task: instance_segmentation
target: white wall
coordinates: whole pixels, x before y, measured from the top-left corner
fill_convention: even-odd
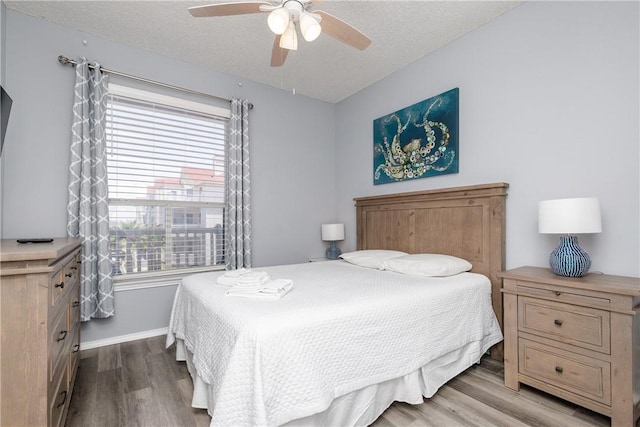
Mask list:
[[[639,210],[640,187],[639,164],[639,4],[635,2],[528,2],[338,104],[336,110],[336,155],[337,173],[336,198],[338,219],[346,222],[348,235],[345,249],[355,249],[355,218],[352,198],[362,196],[504,181],[510,184],[507,200],[507,268],[528,265],[547,266],[548,253],[557,245],[558,236],[537,234],[537,202],[545,199],[591,196],[600,197],[603,219],[602,234],[579,236],[580,244],[592,255],[592,271],[635,276],[640,275]],[[435,95],[455,87],[460,87],[460,173],[374,186],[372,175],[372,120]]]
[[[73,58],[85,56],[115,70],[227,98],[240,97],[249,99],[256,107],[250,114],[250,125],[254,246],[253,251],[254,266],[305,262],[324,253],[324,245],[320,238],[320,223],[335,221],[334,177],[332,173],[334,166],[333,105],[314,100],[158,55],[143,51],[8,10],[3,10],[6,14],[6,80],[14,102],[3,155],[2,206],[3,238],[61,236],[66,233],[67,186],[73,86],[75,77],[73,68],[59,64],[56,57],[61,54]],[[116,294],[116,317],[105,320],[96,320],[83,325],[82,340],[89,341],[158,328],[167,327],[174,287],[120,292]]]

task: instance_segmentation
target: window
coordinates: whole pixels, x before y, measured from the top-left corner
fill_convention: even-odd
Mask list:
[[[114,276],[224,265],[225,168],[226,131],[229,110],[136,90],[110,84],[107,106],[107,170],[109,186],[110,242]]]

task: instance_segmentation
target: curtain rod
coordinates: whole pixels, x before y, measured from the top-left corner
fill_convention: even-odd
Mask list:
[[[231,102],[231,100],[226,98],[221,97],[176,86],[152,80],[128,74],[105,68],[100,65],[100,70],[107,73],[139,81],[188,93],[215,98],[224,101]],[[64,65],[70,65],[74,67],[77,65],[77,61],[68,58],[62,55],[58,56],[58,62]],[[248,103],[248,108],[251,109],[254,107],[252,103]],[[89,64],[89,68],[95,68],[95,64]]]

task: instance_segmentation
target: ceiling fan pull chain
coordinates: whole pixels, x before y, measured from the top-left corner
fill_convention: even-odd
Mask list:
[[[297,59],[296,61],[294,57],[293,68],[293,85],[292,94],[295,95],[296,93],[295,87],[297,82]]]

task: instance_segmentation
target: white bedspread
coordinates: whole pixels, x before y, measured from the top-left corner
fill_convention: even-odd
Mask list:
[[[185,278],[177,290],[172,311],[167,346],[180,338],[193,356],[193,363],[199,376],[210,385],[209,410],[213,425],[278,425],[325,410],[335,398],[366,386],[406,375],[436,358],[473,341],[483,340],[491,345],[501,341],[502,336],[492,309],[490,282],[486,277],[471,273],[445,278],[422,278],[358,267],[342,261],[334,261],[264,268],[272,278],[292,279],[296,287],[280,300],[259,300],[225,297],[226,288],[216,284],[217,273],[198,274]]]

